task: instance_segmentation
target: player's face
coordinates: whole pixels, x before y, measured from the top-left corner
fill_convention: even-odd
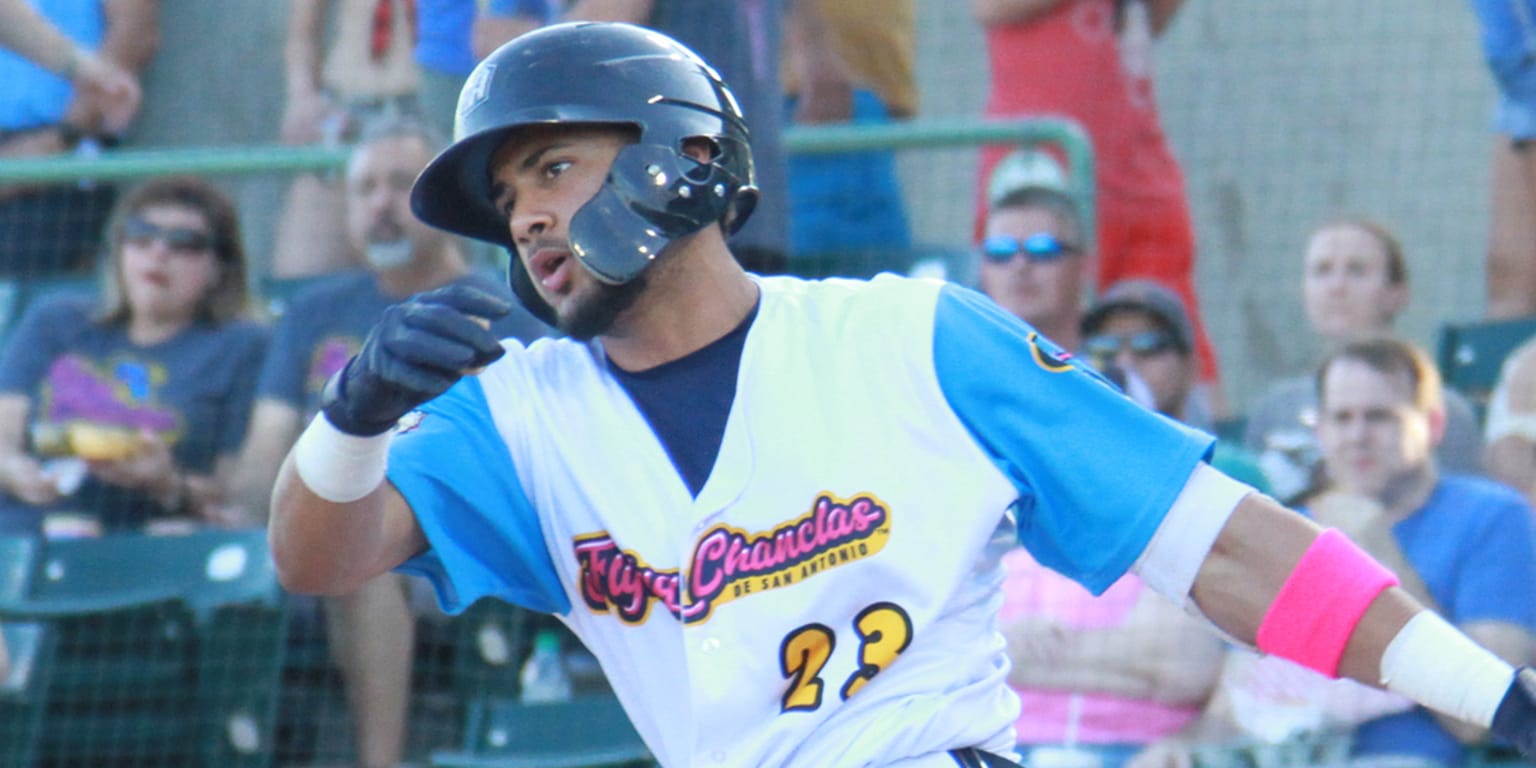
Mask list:
[[[981,289],[1006,310],[1036,326],[1053,327],[1063,323],[1075,323],[1083,301],[1084,271],[1085,256],[1080,251],[1076,251],[1044,261],[1021,253],[1003,263],[982,257],[979,275]],[[987,237],[1010,237],[1022,242],[1034,235],[1047,234],[1076,248],[1081,248],[1079,233],[1072,231],[1050,210],[1034,207],[1012,207],[996,210],[989,215],[986,230]]]
[[[1118,342],[1118,349],[1110,359],[1123,370],[1132,371],[1146,383],[1153,395],[1155,409],[1178,419],[1193,382],[1193,367],[1189,355],[1181,351],[1163,324],[1146,312],[1134,308],[1111,312],[1092,336],[1085,339],[1085,349],[1090,338],[1108,345],[1110,341]]]
[[[200,211],[183,205],[162,204],[143,207],[125,220],[119,263],[121,285],[126,303],[134,316],[172,322],[186,321],[194,317],[203,298],[217,282],[220,268],[211,227]]]
[[[350,244],[367,263],[382,271],[407,265],[422,254],[436,253],[445,235],[418,220],[410,209],[409,196],[414,179],[432,158],[431,148],[420,138],[413,136],[398,136],[379,139],[362,146],[349,164],[346,181],[347,229]]]
[[[1345,358],[1333,361],[1324,379],[1317,434],[1327,474],[1339,489],[1380,499],[1391,495],[1392,490],[1429,469],[1433,444],[1430,415],[1415,406],[1411,381],[1406,373],[1384,373],[1359,360]]]
[[[496,207],[506,218],[519,257],[540,296],[554,309],[559,329],[580,340],[606,332],[623,310],[631,304],[645,285],[645,275],[619,287],[598,281],[572,254],[568,230],[572,216],[599,192],[617,155],[632,139],[626,130],[601,127],[535,126],[517,132],[498,150],[491,163]]]
[[[1319,230],[1309,241],[1305,257],[1303,284],[1304,303],[1310,323],[1316,332],[1330,340],[1341,340],[1389,330],[1394,318],[1406,305],[1407,287],[1389,280],[1387,255],[1381,242],[1373,234],[1354,226],[1342,225]]]

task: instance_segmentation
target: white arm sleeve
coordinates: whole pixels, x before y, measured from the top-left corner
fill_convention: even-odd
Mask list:
[[[1219,533],[1240,501],[1255,490],[1202,462],[1193,470],[1175,501],[1155,531],[1148,545],[1132,567],[1148,586],[1190,614],[1200,615],[1189,594],[1199,570]]]

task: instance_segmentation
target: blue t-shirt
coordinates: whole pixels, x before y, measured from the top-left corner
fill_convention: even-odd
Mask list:
[[[386,309],[403,299],[383,293],[373,272],[357,268],[323,278],[296,295],[285,310],[274,333],[270,351],[262,367],[255,396],[287,403],[309,418],[319,411],[319,397],[326,381],[360,350],[365,338]],[[501,336],[530,341],[549,330],[519,306],[491,326]],[[491,277],[476,273],[459,279],[498,289]]]
[[[0,49],[0,109],[0,130],[10,131],[30,129],[57,124],[61,121],[73,95],[73,86],[63,78],[8,50]],[[94,51],[103,39],[106,24],[102,0],[24,0],[68,37]]]
[[[1446,474],[1423,507],[1393,527],[1394,539],[1449,621],[1457,625],[1485,621],[1504,622],[1536,633],[1536,519],[1524,498],[1510,488],[1480,477]],[[1420,708],[1374,720],[1357,727],[1354,750],[1357,755],[1418,755],[1452,765],[1462,762],[1465,748],[1443,729],[1428,710]]]
[[[242,320],[218,326],[196,324],[164,342],[143,347],[129,340],[123,325],[105,325],[92,320],[93,301],[83,297],[60,297],[39,304],[29,310],[11,336],[0,365],[0,392],[31,397],[33,428],[59,427],[72,421],[150,429],[166,437],[179,468],[195,474],[212,474],[218,457],[236,453],[244,440],[254,391],[254,378],[267,348],[268,332],[263,326]],[[146,496],[89,480],[64,505],[98,514],[112,528],[133,526],[158,513],[158,505]]]

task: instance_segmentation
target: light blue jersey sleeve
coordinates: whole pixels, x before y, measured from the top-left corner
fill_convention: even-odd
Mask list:
[[[464,379],[411,416],[420,415],[420,421],[405,427],[392,441],[387,477],[409,503],[431,548],[399,566],[398,571],[428,579],[445,611],[458,614],[482,597],[491,596],[535,610],[562,614],[570,611],[570,601],[563,589],[543,537],[538,518],[520,482],[507,448],[494,423],[478,379]]]
[[[953,411],[1020,494],[1016,509],[1020,541],[1040,563],[1076,580],[1098,595],[1124,574],[1139,556],[1197,464],[1208,458],[1214,438],[1140,407],[1102,377],[1068,355],[1036,331],[977,292],[951,285],[942,289],[936,309],[933,353],[940,388]]]

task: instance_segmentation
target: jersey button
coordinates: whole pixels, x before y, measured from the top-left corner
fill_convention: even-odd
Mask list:
[[[719,650],[720,642],[718,638],[714,637],[708,637],[701,642],[700,649],[704,654],[713,654]]]

